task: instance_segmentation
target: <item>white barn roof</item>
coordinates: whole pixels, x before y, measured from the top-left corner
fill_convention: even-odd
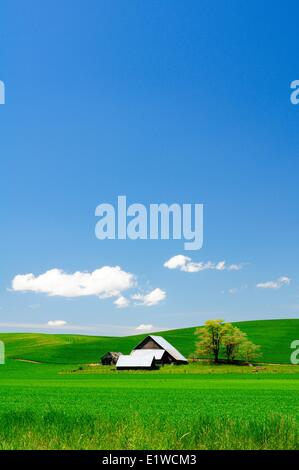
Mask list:
[[[147,354],[127,355],[123,355],[119,357],[116,365],[117,368],[122,367],[126,368],[127,367],[142,368],[146,367],[150,367],[152,366],[155,359],[155,355],[153,353],[149,353]]]
[[[165,350],[163,349],[136,349],[131,352],[131,355],[138,356],[143,356],[149,354],[147,353],[152,353],[154,356],[156,360],[158,360],[162,359],[163,355],[165,352]]]
[[[153,339],[161,348],[162,349],[166,350],[172,357],[178,361],[181,361],[188,362],[186,358],[173,346],[165,339],[161,336],[149,335],[149,337]]]

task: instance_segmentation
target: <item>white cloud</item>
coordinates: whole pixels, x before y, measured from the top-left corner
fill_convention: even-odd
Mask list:
[[[166,298],[166,292],[160,289],[160,288],[156,288],[147,294],[136,294],[132,296],[132,299],[138,301],[137,305],[150,306],[156,305]]]
[[[248,285],[246,284],[244,284],[238,287],[234,287],[230,288],[227,290],[222,290],[221,293],[224,294],[229,293],[227,294],[234,295],[241,292],[242,291],[246,290],[248,287]]]
[[[232,264],[230,265],[225,265],[223,269],[226,269],[230,271],[238,271],[242,269],[243,265],[244,264]]]
[[[150,324],[142,324],[138,326],[134,329],[137,331],[150,331],[154,329],[154,326]]]
[[[185,272],[198,272],[206,270],[213,270],[224,271],[222,270],[235,271],[240,270],[243,266],[240,264],[235,264],[227,265],[225,261],[221,261],[216,263],[210,261],[206,262],[193,262],[191,258],[183,255],[176,255],[164,263],[164,267],[171,269],[178,269]]]
[[[66,325],[67,323],[66,321],[62,320],[49,320],[47,323],[48,326],[55,327],[61,327]]]
[[[233,295],[237,293],[238,292],[238,288],[230,288],[228,291],[229,294]]]
[[[169,269],[183,269],[186,265],[187,263],[191,261],[191,258],[187,257],[183,255],[177,255],[175,256],[174,256],[164,263],[164,267],[168,268]]]
[[[96,295],[101,298],[117,297],[121,296],[121,292],[127,290],[135,285],[135,279],[132,274],[124,271],[118,266],[112,267],[108,266],[104,266],[91,272],[82,272],[78,271],[74,273],[69,274],[60,269],[51,269],[40,275],[36,276],[32,274],[16,275],[12,281],[12,290],[16,291],[44,293],[50,296],[75,297]]]
[[[125,308],[129,306],[130,302],[131,301],[127,298],[123,296],[119,296],[114,302],[114,303],[117,307],[118,308]]]
[[[259,283],[255,286],[258,288],[269,289],[279,289],[282,287],[290,284],[291,280],[290,278],[286,276],[282,276],[276,280]]]

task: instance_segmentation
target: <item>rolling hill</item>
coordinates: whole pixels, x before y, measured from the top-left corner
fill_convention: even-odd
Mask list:
[[[4,341],[6,348],[6,359],[23,359],[48,363],[65,364],[80,364],[98,362],[100,357],[107,351],[120,351],[127,354],[146,334],[127,337],[117,337],[45,334],[21,333],[0,333],[0,340]],[[290,345],[292,341],[299,338],[299,319],[285,319],[283,320],[264,320],[233,323],[247,333],[249,338],[255,343],[261,345],[263,355],[260,361],[271,363],[290,363]],[[160,333],[186,356],[190,355],[195,349],[195,328],[187,328],[167,331]]]

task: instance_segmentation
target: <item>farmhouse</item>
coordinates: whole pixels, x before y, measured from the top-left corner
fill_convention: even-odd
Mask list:
[[[101,358],[101,364],[104,365],[116,365],[117,362],[119,358],[122,354],[121,352],[106,352]]]
[[[187,364],[188,362],[186,358],[166,340],[163,337],[151,335],[141,341],[133,350],[130,355],[121,355],[116,363],[116,367],[118,370],[125,369],[153,369],[160,365],[169,364]]]

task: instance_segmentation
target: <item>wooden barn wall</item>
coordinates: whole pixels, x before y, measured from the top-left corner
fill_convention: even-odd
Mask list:
[[[161,349],[152,339],[148,339],[148,340],[142,343],[135,349]]]

